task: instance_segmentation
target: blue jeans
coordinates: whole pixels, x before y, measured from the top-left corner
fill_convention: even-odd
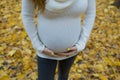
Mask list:
[[[74,61],[77,55],[74,56],[63,60],[54,60],[50,59],[42,58],[38,56],[37,57],[38,62],[37,60],[38,66],[38,80],[54,80],[55,71],[56,69],[57,63],[58,61],[58,80],[68,80],[69,74],[69,72]]]

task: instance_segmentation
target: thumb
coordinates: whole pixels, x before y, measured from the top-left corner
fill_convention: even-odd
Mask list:
[[[71,47],[67,49],[68,51],[71,50],[76,50],[76,47],[74,46],[72,47]]]
[[[53,51],[49,49],[47,49],[47,52],[52,53]]]

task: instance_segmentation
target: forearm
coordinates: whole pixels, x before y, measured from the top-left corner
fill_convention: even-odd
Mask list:
[[[22,8],[21,13],[22,19],[24,26],[25,29],[31,41],[34,48],[35,49],[42,51],[43,51],[45,47],[41,41],[38,35],[37,28],[34,21],[34,10],[35,6],[34,5],[31,1],[32,0],[22,0]]]
[[[85,47],[87,43],[88,39],[89,41],[90,34],[93,28],[96,14],[96,1],[94,0],[89,0],[88,3],[89,1],[88,5],[89,3],[88,7],[87,12],[86,10],[84,21],[83,21],[81,34],[77,43],[75,44],[77,48],[77,52],[78,52],[82,51]]]

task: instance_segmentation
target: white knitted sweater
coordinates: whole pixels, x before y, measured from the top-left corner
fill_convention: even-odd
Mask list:
[[[34,11],[35,7],[34,3],[30,0],[22,0],[22,8],[21,12],[22,16],[22,20],[24,25],[24,27],[28,35],[29,36],[33,46],[36,51],[37,55],[44,58],[52,59],[57,60],[61,60],[66,59],[75,55],[76,55],[85,48],[86,44],[89,39],[90,34],[93,28],[96,14],[96,0],[76,0],[70,7],[66,8],[64,12],[63,11],[58,13],[52,12],[46,9],[45,10],[44,14],[38,12],[38,23],[37,28],[34,22]],[[67,48],[72,46],[75,45],[76,45],[77,49],[77,53],[68,57],[61,57],[59,58],[53,57],[46,55],[43,53],[42,52],[44,49],[46,47],[54,51],[55,52],[63,52],[67,50]],[[85,15],[85,17],[82,26],[81,23],[81,18],[80,16],[83,12]]]

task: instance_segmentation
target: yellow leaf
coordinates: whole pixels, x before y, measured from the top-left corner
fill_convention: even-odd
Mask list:
[[[9,76],[7,75],[0,77],[0,80],[11,80]]]
[[[98,64],[94,65],[94,67],[97,71],[101,72],[105,71],[105,70],[102,64]]]
[[[13,56],[15,54],[16,50],[11,50],[8,54],[8,56]]]

